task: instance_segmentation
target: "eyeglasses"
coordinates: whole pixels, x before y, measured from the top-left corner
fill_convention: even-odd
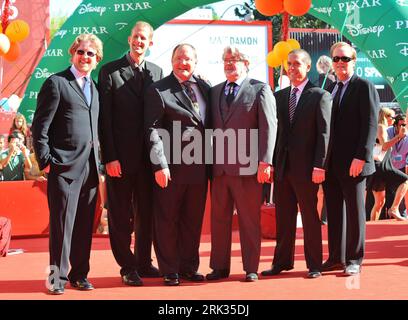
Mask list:
[[[241,59],[227,59],[229,60],[224,60],[224,64],[230,65],[228,64],[233,64],[244,61]]]
[[[348,63],[349,62],[352,60],[354,60],[353,58],[345,56],[334,56],[332,59],[332,61],[336,63],[340,61]]]
[[[89,57],[93,57],[97,54],[94,52],[90,51],[86,51],[79,49],[81,50],[77,50],[76,52],[78,55],[82,55],[81,56],[86,54]]]

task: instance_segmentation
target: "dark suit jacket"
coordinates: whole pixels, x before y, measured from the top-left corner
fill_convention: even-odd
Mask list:
[[[377,123],[380,104],[379,96],[375,87],[372,83],[355,75],[353,75],[345,91],[338,110],[333,109],[332,114],[331,133],[328,157],[331,165],[331,169],[342,175],[349,175],[349,170],[352,160],[355,158],[366,161],[360,176],[368,176],[375,172],[373,157],[373,149],[377,133]],[[328,91],[333,91],[335,84]]]
[[[92,81],[92,97],[91,106],[88,106],[85,97],[74,76],[69,68],[49,77],[42,86],[38,96],[37,105],[32,124],[33,144],[40,169],[44,169],[49,164],[54,172],[70,179],[77,179],[83,170],[89,158],[92,146],[94,149],[96,168],[99,162],[98,153],[98,137],[97,130],[99,110],[99,103],[98,92],[94,83]]]
[[[191,101],[183,90],[179,82],[172,73],[170,75],[159,81],[151,85],[148,89],[145,96],[145,124],[150,155],[153,161],[152,166],[154,172],[161,169],[169,168],[171,173],[172,183],[188,184],[205,182],[208,177],[208,168],[205,163],[205,148],[204,130],[210,127],[211,117],[209,101],[208,99],[210,86],[203,80],[196,78],[197,84],[206,103],[206,120],[203,124],[200,117],[195,111]],[[202,154],[197,156],[202,163],[185,164],[183,160],[182,155],[184,148],[194,140],[193,134],[199,134],[202,138],[202,148],[198,148],[194,151]],[[163,128],[169,135],[169,140],[161,140],[160,135]],[[180,128],[180,136],[178,136],[178,128]],[[181,141],[182,137],[187,141]],[[178,155],[179,159],[175,159]]]
[[[120,161],[123,173],[133,173],[137,172],[139,168],[144,168],[143,163],[143,158],[146,154],[144,135],[144,128],[143,124],[144,112],[143,104],[144,92],[150,84],[162,78],[163,74],[162,69],[158,66],[147,61],[144,70],[144,88],[143,92],[138,92],[134,85],[134,73],[125,55],[124,57],[106,64],[100,70],[98,84],[100,95],[101,104],[100,127],[100,137],[102,157],[103,164],[116,160]]]
[[[276,110],[275,99],[269,85],[254,79],[246,78],[242,83],[237,95],[234,99],[224,120],[222,118],[220,109],[221,99],[225,99],[224,89],[227,82],[222,82],[211,89],[212,124],[214,129],[222,129],[222,132],[215,131],[214,136],[214,154],[213,175],[218,176],[224,173],[232,176],[249,175],[256,175],[259,161],[271,164],[274,150],[277,126]],[[248,168],[249,164],[240,163],[238,153],[243,146],[238,146],[238,129],[257,129],[258,131],[258,144],[256,147],[257,152],[252,152],[250,162],[255,164],[254,170],[249,170],[246,174],[239,169]],[[237,139],[235,147],[237,163],[228,163],[228,150],[227,139],[223,139],[222,134],[228,129],[233,130]],[[217,163],[217,149],[219,144],[224,144],[224,159],[223,163]],[[250,130],[245,130],[246,155],[250,154],[251,147],[250,140]]]
[[[289,101],[291,86],[279,91],[275,94],[277,106],[278,126],[278,136],[275,149],[274,164],[276,179],[280,181],[283,177],[285,170],[289,167],[293,175],[304,180],[311,181],[313,167],[326,168],[326,158],[329,142],[331,111],[331,95],[326,91],[316,87],[309,81],[305,86],[297,105],[292,124],[290,124],[289,115]]]

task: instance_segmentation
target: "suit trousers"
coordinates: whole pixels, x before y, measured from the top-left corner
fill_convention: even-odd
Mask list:
[[[210,267],[213,269],[230,269],[231,259],[231,244],[232,222],[234,207],[234,203],[237,209],[239,225],[239,230],[244,271],[249,272],[257,272],[259,266],[261,243],[261,235],[260,212],[262,201],[262,185],[257,182],[256,176],[231,176],[224,175],[214,177],[211,186],[211,250]]]
[[[170,182],[166,188],[162,188],[155,184],[153,188],[154,202],[155,249],[157,256],[159,267],[161,274],[197,272],[199,265],[199,249],[202,223],[204,214],[207,191],[208,186],[207,182],[200,184],[178,184]]]
[[[53,277],[56,278],[55,272],[59,272],[59,278],[63,286],[67,279],[74,281],[81,279],[86,278],[90,268],[89,264],[93,226],[99,181],[93,151],[92,151],[83,171],[79,178],[75,180],[69,179],[57,174],[51,169],[48,178],[48,186],[47,190],[50,213],[50,235],[49,239],[50,261],[50,266],[54,273]],[[69,263],[71,264],[71,270],[68,275]]]
[[[277,242],[274,255],[273,265],[285,268],[294,267],[294,260],[296,233],[296,226],[298,210],[298,203],[300,208],[301,213],[304,237],[304,249],[307,268],[310,270],[320,270],[322,262],[322,245],[321,224],[317,209],[317,199],[318,185],[314,183],[310,180],[306,181],[288,173],[285,173],[282,180],[276,181],[274,186],[276,210],[277,238]]]
[[[107,176],[108,206],[108,212],[109,234],[112,251],[115,258],[121,269],[120,274],[124,275],[136,270],[140,270],[149,267],[152,261],[151,257],[153,225],[152,200],[152,177],[150,168],[141,168],[136,174],[123,173],[121,178],[111,177]],[[134,252],[130,249],[131,243],[131,235],[135,231],[135,241]]]
[[[352,177],[338,174],[332,170],[327,173],[325,181],[323,185],[327,208],[328,232],[329,260],[335,262],[342,262],[347,265],[352,264],[357,264],[361,265],[364,255],[365,237],[365,200],[366,178],[365,176]]]

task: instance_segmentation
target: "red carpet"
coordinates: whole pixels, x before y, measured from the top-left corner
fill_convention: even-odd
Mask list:
[[[307,279],[303,250],[302,230],[298,228],[298,239],[296,243],[296,258],[295,269],[270,278],[260,278],[259,282],[251,283],[242,282],[243,276],[238,233],[234,231],[231,276],[227,281],[195,283],[184,282],[178,287],[164,287],[161,279],[145,279],[144,287],[127,287],[121,284],[118,268],[110,251],[109,238],[94,237],[89,278],[96,288],[93,292],[81,292],[68,288],[63,296],[47,296],[45,287],[46,267],[48,260],[48,238],[41,238],[12,240],[11,248],[21,248],[25,250],[24,254],[15,255],[0,259],[0,300],[16,299],[21,300],[31,299],[60,300],[92,300],[101,299],[124,300],[132,299],[141,300],[248,300],[311,299],[315,300],[334,299],[344,300],[365,299],[408,299],[408,222],[385,221],[367,224],[366,257],[363,266],[362,273],[359,277],[345,278],[337,271],[326,273],[319,279]],[[275,244],[275,240],[264,240],[262,244],[262,253],[260,271],[270,267]],[[200,273],[209,273],[210,237],[207,235],[202,237]],[[327,257],[327,229],[323,226],[324,252]]]

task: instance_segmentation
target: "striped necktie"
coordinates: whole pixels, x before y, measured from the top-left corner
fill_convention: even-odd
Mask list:
[[[296,108],[296,93],[297,93],[299,89],[295,87],[292,90],[289,100],[289,113],[290,123],[292,123],[294,116]]]

